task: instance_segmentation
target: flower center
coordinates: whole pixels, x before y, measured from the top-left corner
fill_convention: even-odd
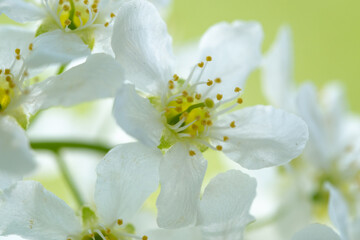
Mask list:
[[[185,138],[189,138],[208,141],[209,134],[209,130],[213,125],[219,116],[229,111],[237,105],[242,103],[242,98],[239,97],[241,89],[237,87],[234,90],[234,96],[224,100],[222,93],[213,94],[216,87],[221,86],[222,79],[218,78],[212,80],[208,79],[207,81],[202,80],[204,72],[208,62],[212,61],[212,57],[208,56],[205,63],[202,62],[195,65],[187,80],[180,79],[178,75],[174,75],[172,80],[168,80],[168,91],[161,109],[162,113],[166,120],[166,124],[171,131],[175,132],[178,137]],[[234,101],[235,99],[236,103],[226,107],[223,105]],[[194,76],[198,69],[200,71],[195,79]],[[229,127],[233,127],[234,123],[230,123]]]
[[[15,85],[13,81],[13,76],[10,71],[10,69],[6,69],[4,70],[0,69],[0,112],[3,112],[7,108],[11,101],[11,99],[14,95],[14,90]]]
[[[96,18],[98,10],[98,5],[101,0],[95,0],[91,3],[87,0],[82,1],[76,0],[59,0],[57,11],[57,15],[59,19],[60,23],[63,28],[68,28],[74,30],[80,27],[86,26],[89,22],[91,24]]]

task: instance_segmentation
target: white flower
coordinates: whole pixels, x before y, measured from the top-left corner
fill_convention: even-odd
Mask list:
[[[356,184],[354,180],[360,169],[360,120],[358,116],[354,116],[348,111],[344,92],[342,88],[339,84],[333,83],[329,84],[320,91],[311,83],[305,83],[297,88],[293,78],[293,63],[291,33],[289,28],[283,27],[279,32],[278,36],[276,41],[265,58],[263,64],[263,86],[264,93],[270,103],[287,110],[292,111],[304,119],[308,126],[309,130],[309,141],[302,157],[315,171],[314,176],[309,177],[309,169],[305,170],[307,180],[311,180],[320,188],[313,191],[314,198],[325,199],[323,186],[324,180],[329,181],[336,186],[342,191],[348,191],[350,185]],[[298,174],[304,176],[303,171]]]
[[[41,48],[41,42],[46,36],[41,36],[31,43],[33,39],[32,34],[19,28],[9,27],[1,27],[0,32],[3,37],[0,41],[1,45],[0,56],[0,148],[1,155],[0,164],[0,178],[6,179],[12,175],[16,180],[21,176],[30,172],[34,168],[33,156],[29,144],[29,142],[23,129],[27,128],[29,116],[35,113],[39,110],[55,106],[69,106],[94,99],[114,96],[117,90],[122,83],[122,71],[118,64],[113,61],[112,57],[102,54],[98,54],[88,57],[86,62],[71,69],[60,75],[51,77],[41,82],[37,83],[31,75],[31,66],[40,66],[47,64],[46,60],[38,49]],[[53,56],[61,55],[61,48],[55,48],[52,52]],[[0,182],[2,188],[12,182],[8,180]],[[102,71],[106,67],[107,71]]]
[[[248,169],[255,169],[283,164],[298,156],[304,147],[307,139],[307,128],[304,122],[294,115],[269,107],[259,106],[243,109],[229,113],[230,110],[238,106],[242,101],[240,94],[246,78],[257,65],[260,58],[260,47],[262,39],[262,31],[260,25],[254,22],[243,22],[237,21],[232,24],[220,23],[210,28],[200,40],[200,53],[205,62],[196,63],[189,76],[184,79],[175,74],[173,56],[171,46],[171,38],[167,32],[166,26],[154,7],[146,1],[129,1],[123,5],[114,24],[114,31],[112,45],[117,60],[126,70],[126,78],[134,84],[125,84],[116,99],[114,106],[114,115],[119,125],[129,134],[151,147],[166,150],[165,158],[160,165],[160,176],[161,192],[157,202],[158,210],[158,224],[162,227],[179,227],[194,224],[200,188],[206,169],[207,163],[200,153],[208,148],[222,151],[232,159]]]
[[[0,3],[0,14],[4,13],[10,18],[21,23],[32,22],[41,20],[41,24],[36,31],[35,36],[47,33],[54,45],[62,45],[68,47],[63,47],[63,54],[74,59],[77,57],[69,48],[73,44],[77,44],[81,42],[82,46],[77,49],[77,53],[82,51],[82,55],[89,54],[89,49],[96,48],[96,52],[102,52],[109,53],[109,39],[111,35],[111,26],[118,10],[125,0],[33,0],[29,1],[23,0],[2,0]],[[160,6],[168,5],[170,1],[158,0],[153,1]],[[71,38],[65,36],[71,34]],[[53,48],[45,48],[48,50]]]
[[[213,178],[207,186],[205,190],[199,205],[196,223],[196,227],[192,227],[173,230],[156,230],[148,233],[149,239],[163,240],[168,239],[176,240],[178,239],[197,240],[201,239],[216,240],[224,239],[239,240],[243,238],[244,227],[255,219],[249,214],[249,210],[256,193],[256,180],[236,170],[232,170],[220,174]]]
[[[95,208],[86,207],[82,208],[82,222],[72,209],[64,202],[53,194],[43,188],[39,183],[31,181],[20,181],[0,194],[0,234],[3,236],[15,234],[29,240],[89,240],[98,239],[102,240],[136,239],[147,239],[147,236],[141,237],[134,235],[134,227],[127,224],[145,200],[158,186],[158,166],[161,154],[139,144],[130,143],[120,146],[109,152],[99,164],[97,170],[97,179],[94,198]]]
[[[326,184],[326,188],[330,193],[330,199],[328,209],[329,216],[333,225],[337,230],[337,234],[330,228],[322,225],[316,224],[310,225],[305,228],[299,232],[294,236],[293,240],[300,240],[304,239],[315,240],[336,240],[355,240],[360,239],[360,218],[359,218],[352,222],[350,221],[349,210],[347,204],[338,190],[330,184]]]

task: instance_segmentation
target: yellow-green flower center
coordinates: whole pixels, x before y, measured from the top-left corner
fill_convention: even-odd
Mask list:
[[[0,69],[0,112],[2,112],[6,110],[10,103],[12,98],[14,97],[14,92],[15,84],[13,80],[14,77],[13,76],[10,71],[10,69],[6,69],[4,70]]]

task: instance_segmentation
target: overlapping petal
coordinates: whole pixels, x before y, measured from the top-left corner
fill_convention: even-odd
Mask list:
[[[165,228],[177,228],[186,226],[195,223],[199,202],[201,185],[203,180],[207,165],[206,161],[202,156],[201,152],[196,149],[191,149],[197,154],[193,156],[189,156],[189,148],[182,143],[177,143],[166,153],[164,159],[160,165],[160,177],[161,191],[157,201],[158,213],[158,218],[157,220],[160,227]]]
[[[223,151],[228,157],[242,166],[249,169],[256,169],[284,164],[295,158],[301,154],[305,146],[308,139],[308,131],[305,122],[293,114],[268,106],[255,106],[235,111],[219,119],[216,124],[224,129],[214,130],[212,134],[221,138],[225,135],[230,139],[223,143]],[[232,121],[235,121],[236,128],[228,127]]]
[[[295,88],[294,83],[294,77],[293,75],[294,71],[292,38],[291,29],[287,26],[283,26],[280,30],[275,41],[275,42],[263,60],[262,67],[262,83],[263,91],[266,97],[270,103],[278,107],[280,107],[286,110],[293,111],[294,107],[293,97]]]
[[[212,60],[209,64],[205,71],[205,80],[210,79],[221,78],[222,82],[219,88],[221,88],[220,94],[232,93],[235,87],[244,87],[246,79],[251,72],[259,65],[261,57],[261,47],[263,36],[262,26],[256,22],[248,22],[236,21],[230,24],[224,22],[216,24],[209,29],[202,37],[199,45],[200,55],[203,60],[207,56],[211,56]],[[217,95],[218,88],[212,88],[215,90],[210,93]]]
[[[83,57],[85,57],[91,53],[90,49],[88,47],[81,39],[78,35],[71,33],[67,33],[59,29],[52,31],[39,35],[33,42],[33,49],[31,53],[25,60],[26,65],[31,68],[33,68],[45,65],[54,64],[58,63],[59,64],[68,63],[73,60]]]
[[[29,173],[34,169],[35,165],[33,158],[33,154],[31,150],[29,142],[24,130],[23,130],[13,118],[5,116],[0,116],[0,151],[1,155],[0,160],[0,169],[6,173],[16,175],[23,175]]]
[[[326,186],[330,193],[330,197],[328,210],[329,212],[329,216],[331,220],[334,225],[339,231],[342,240],[348,240],[349,238],[349,221],[348,210],[349,212],[347,205],[340,192],[333,186],[329,183],[327,183]]]
[[[292,240],[340,240],[342,239],[330,228],[324,225],[318,224],[311,224],[306,227],[295,234]]]
[[[10,18],[18,22],[22,23],[39,20],[45,17],[46,16],[46,12],[40,7],[39,7],[34,4],[24,0],[1,0],[0,3],[0,16],[2,13],[6,15]]]
[[[0,196],[2,202],[0,205],[0,233],[5,236],[8,235],[15,234],[30,240],[62,240],[67,239],[67,236],[79,234],[81,231],[80,219],[78,219],[70,207],[64,202],[48,191],[43,188],[40,183],[29,181],[22,181],[24,182],[19,182],[11,188],[6,190]]]
[[[171,79],[174,72],[174,62],[171,44],[172,40],[167,31],[166,25],[153,5],[147,1],[141,0],[125,2],[122,7],[114,24],[112,43],[112,47],[116,56],[117,61],[126,69],[126,77],[135,84],[137,88],[153,93],[161,93],[166,85],[167,81]]]
[[[124,130],[124,131],[138,139],[140,141],[150,146],[157,147],[160,143],[161,136],[164,128],[160,113],[153,107],[149,100],[138,95],[135,89],[134,85],[128,84],[124,84],[117,96],[114,103],[113,114],[117,122]]]
[[[90,56],[89,56],[85,63],[79,65],[72,68],[58,76],[54,76],[42,82],[33,85],[29,94],[24,101],[30,112],[35,113],[37,110],[44,109],[54,106],[70,106],[84,102],[102,98],[112,97],[116,95],[116,93],[122,84],[124,79],[122,67],[111,57],[104,54],[95,54]]]
[[[99,214],[104,223],[110,225],[119,219],[129,220],[141,206],[148,196],[158,188],[159,182],[159,164],[163,156],[159,150],[148,147],[139,143],[130,143],[117,146],[110,151],[99,164],[97,168],[97,180],[95,194],[95,201],[97,208]]]

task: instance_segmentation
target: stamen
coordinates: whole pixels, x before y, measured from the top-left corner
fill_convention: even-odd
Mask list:
[[[238,98],[237,101],[238,104],[242,104],[243,103],[243,99],[242,98]]]
[[[219,102],[223,97],[223,95],[219,94],[217,94],[216,97]]]
[[[225,136],[224,135],[223,140],[225,142],[229,140],[229,137]]]
[[[211,56],[207,56],[206,59],[206,61],[209,61],[207,62],[212,61],[212,57]]]
[[[30,43],[28,47],[28,48],[31,52],[33,49],[33,43]]]
[[[196,95],[195,93],[195,98],[198,100],[202,99],[201,98],[201,94],[197,93]]]
[[[5,69],[5,74],[7,75],[11,73],[11,70],[9,69]]]
[[[179,77],[177,74],[174,74],[173,77],[174,81],[178,81]]]
[[[235,122],[236,121],[232,121],[230,124],[231,129],[232,128],[235,128],[236,127]]]
[[[123,220],[122,219],[118,219],[117,222],[117,223],[119,226],[123,224]]]
[[[18,48],[16,49],[15,50],[16,55],[20,55],[20,49]]]
[[[219,83],[217,84],[221,83],[221,79],[220,78],[216,78],[215,81],[215,83]]]
[[[191,156],[192,156],[196,155],[195,151],[191,150],[189,152],[190,157]]]
[[[203,68],[204,64],[204,62],[200,62],[199,64],[198,62],[198,67]]]
[[[237,87],[234,89],[234,93],[235,92],[237,93],[241,91],[241,88]]]
[[[213,81],[209,79],[208,78],[207,85],[207,86],[211,86],[213,83]]]
[[[217,145],[216,148],[218,151],[222,151],[223,147],[221,145]]]

